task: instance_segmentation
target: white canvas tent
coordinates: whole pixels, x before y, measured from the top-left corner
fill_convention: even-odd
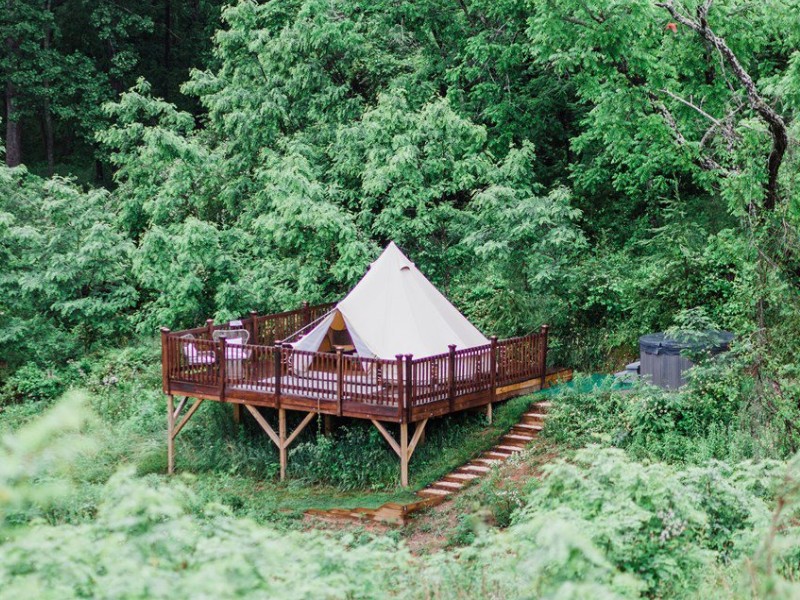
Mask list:
[[[394,243],[390,243],[351,292],[300,339],[292,343],[294,349],[308,351],[328,351],[342,341],[353,346],[359,356],[367,358],[395,359],[396,354],[412,354],[416,357],[424,357],[447,352],[449,344],[455,344],[459,350],[489,344],[489,340],[460,313],[426,278]]]

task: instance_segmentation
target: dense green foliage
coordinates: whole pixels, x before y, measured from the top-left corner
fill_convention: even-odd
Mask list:
[[[234,594],[303,597],[378,597],[388,588],[398,597],[689,598],[789,597],[797,591],[796,455],[800,447],[800,258],[797,141],[800,104],[799,1],[487,0],[398,2],[351,0],[198,1],[118,4],[80,0],[6,0],[0,25],[6,162],[0,180],[0,597],[160,597],[181,588],[188,597]],[[416,558],[393,535],[372,540],[300,533],[299,508],[373,503],[395,497],[396,459],[373,429],[348,422],[328,438],[311,425],[291,451],[292,485],[275,485],[275,448],[251,422],[235,429],[227,405],[204,406],[179,438],[178,468],[195,476],[165,481],[164,408],[160,392],[156,326],[180,327],[341,297],[389,240],[394,240],[453,302],[488,334],[513,335],[551,324],[551,361],[589,371],[617,368],[635,355],[638,335],[663,328],[690,334],[723,327],[737,333],[732,351],[715,358],[700,356],[687,386],[678,392],[582,380],[557,395],[545,433],[561,459],[512,486],[496,471],[481,484],[482,508],[463,515],[446,535],[457,550]],[[457,415],[430,424],[426,443],[414,454],[414,485],[424,485],[490,444],[526,409],[528,398],[503,405],[492,429],[477,415]],[[476,517],[485,508],[492,515],[490,527]]]

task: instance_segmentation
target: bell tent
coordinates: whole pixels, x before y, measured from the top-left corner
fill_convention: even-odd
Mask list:
[[[301,331],[288,339],[295,350],[318,352],[332,351],[338,349],[353,350],[361,357],[370,358],[393,359],[399,354],[412,354],[418,357],[447,353],[449,345],[454,344],[460,349],[489,344],[489,340],[454,307],[392,242],[386,248],[355,287],[333,309],[305,331]]]

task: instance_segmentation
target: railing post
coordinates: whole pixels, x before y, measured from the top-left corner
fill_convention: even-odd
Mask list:
[[[451,343],[448,347],[448,388],[449,410],[452,413],[454,409],[455,389],[455,357],[456,345]]]
[[[162,388],[165,393],[169,394],[169,376],[171,372],[170,367],[170,358],[171,358],[169,350],[169,337],[168,337],[170,330],[165,327],[161,327],[161,351],[162,373]]]
[[[409,422],[413,404],[413,355],[410,354],[405,355],[406,369],[406,393],[405,395],[406,413],[403,417],[403,423]]]
[[[213,334],[214,330],[213,319],[207,319],[206,323],[208,335],[208,339],[211,340],[213,339]]]
[[[221,381],[220,382],[220,401],[224,402],[227,374],[227,356],[226,358],[227,341],[225,337],[222,337],[218,345],[220,365],[219,373]]]
[[[539,339],[540,345],[540,364],[539,364],[541,375],[540,390],[544,389],[546,381],[546,361],[548,345],[548,336],[549,326],[544,323],[541,327]]]
[[[405,411],[405,404],[404,400],[405,392],[405,381],[403,365],[403,354],[396,354],[396,375],[397,389],[398,411],[398,415],[402,422]]]
[[[497,368],[497,362],[496,358],[498,346],[498,340],[497,336],[490,336],[490,389],[490,403],[494,403],[496,396]]]
[[[342,415],[343,384],[343,363],[342,359],[343,353],[343,348],[337,348],[336,353],[337,365],[336,363],[337,375],[337,408],[338,416]]]
[[[250,341],[250,344],[259,345],[258,334],[258,323],[257,319],[258,315],[258,312],[254,310],[250,310],[251,324],[251,331],[252,341]]]
[[[280,407],[281,381],[281,371],[282,347],[277,342],[273,349],[273,357],[275,376],[275,393],[277,406]]]
[[[303,317],[303,326],[308,326],[311,322],[311,312],[309,303],[307,301],[303,301],[302,305]]]

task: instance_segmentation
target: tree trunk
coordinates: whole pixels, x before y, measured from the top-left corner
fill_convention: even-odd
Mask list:
[[[164,69],[168,77],[171,64],[171,29],[172,25],[171,4],[171,0],[164,0],[164,26],[163,53]]]
[[[18,118],[16,107],[16,89],[14,83],[10,80],[10,73],[6,79],[5,92],[5,105],[6,111],[5,115],[6,129],[5,147],[6,149],[6,164],[10,167],[18,166],[21,162],[21,129],[17,120]],[[5,40],[9,56],[13,56],[16,52],[17,42],[10,37]],[[13,8],[13,0],[6,0],[6,7],[9,15]]]
[[[17,121],[16,108],[16,94],[15,87],[11,81],[7,79],[6,84],[5,98],[6,110],[6,139],[5,143],[6,147],[6,164],[10,167],[15,167],[21,164],[21,128]]]
[[[54,143],[53,122],[51,110],[50,91],[50,81],[46,76],[43,81],[44,93],[44,97],[42,109],[42,129],[47,162],[47,172],[48,176],[52,176],[54,172]],[[49,59],[52,32],[49,23],[45,26],[43,41],[43,47],[46,59]],[[51,1],[46,1],[46,9],[49,13],[51,9]]]

